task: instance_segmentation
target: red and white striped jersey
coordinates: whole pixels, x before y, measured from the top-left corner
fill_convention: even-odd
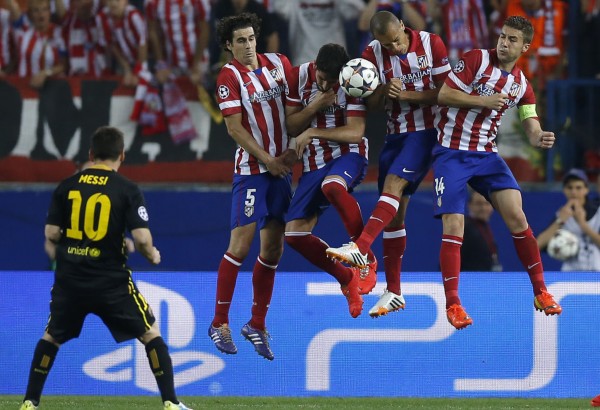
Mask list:
[[[10,15],[9,11],[4,9],[0,9],[0,70],[6,69],[11,60],[11,53],[10,45],[11,47],[12,37]]]
[[[65,17],[63,24],[63,35],[67,50],[69,67],[68,71],[70,75],[91,75],[98,76],[102,75],[107,66],[105,52],[105,48],[100,45],[99,40],[99,29],[97,25],[98,20],[94,18],[84,21],[78,18],[72,9],[70,10]]]
[[[49,69],[56,65],[61,57],[65,56],[66,48],[63,40],[61,28],[51,23],[48,29],[44,34],[37,31],[32,27],[24,30],[16,28],[15,33],[17,41],[18,67],[18,77],[26,77],[34,75],[44,70]]]
[[[285,125],[285,106],[289,84],[293,69],[287,57],[277,53],[257,54],[259,69],[251,71],[234,59],[223,67],[218,76],[216,86],[216,94],[220,109],[224,117],[236,114],[242,114],[242,125],[263,149],[272,156],[279,156],[288,146],[288,137]],[[250,175],[263,173],[268,171],[265,165],[260,162],[243,148],[238,146],[235,157],[235,166],[234,173],[242,175]]]
[[[196,47],[200,34],[197,22],[202,21],[208,22],[210,17],[210,4],[208,0],[148,0],[145,7],[146,13],[146,17],[148,21],[155,20],[159,25],[163,34],[162,37],[166,60],[171,67],[176,67],[186,70],[190,70],[193,64]]]
[[[100,13],[96,16],[99,29],[99,42],[102,47],[106,47],[112,44],[116,45],[130,65],[133,67],[137,64],[139,48],[146,44],[146,23],[141,13],[133,5],[127,5],[124,14],[123,18],[117,19],[111,16],[108,7],[104,7]]]
[[[313,171],[321,168],[334,159],[349,152],[357,153],[365,157],[368,157],[368,143],[365,137],[360,144],[341,143],[315,138],[303,153],[303,171]],[[334,128],[346,125],[348,117],[357,116],[366,117],[366,108],[362,99],[347,96],[337,82],[332,89],[337,95],[336,102],[325,110],[317,113],[311,123],[310,128]],[[318,91],[316,76],[316,65],[312,62],[303,64],[294,70],[294,74],[290,80],[290,90],[286,104],[290,106],[305,107],[310,103]]]
[[[443,146],[454,149],[469,151],[480,151],[497,152],[495,140],[502,116],[507,109],[516,106],[535,104],[535,94],[522,71],[516,65],[510,73],[504,71],[497,67],[499,63],[495,49],[490,50],[476,49],[466,53],[446,79],[445,84],[453,89],[460,90],[470,95],[488,96],[498,93],[503,93],[509,96],[507,102],[500,111],[482,107],[468,108],[459,108],[440,105],[440,115],[437,122],[438,134],[438,142]]]
[[[423,31],[416,31],[406,28],[405,31],[409,37],[410,43],[408,51],[405,55],[392,55],[381,44],[378,40],[373,40],[363,52],[362,57],[370,61],[378,67],[381,84],[386,84],[393,78],[398,78],[402,80],[404,90],[413,91],[423,91],[435,88],[435,82],[442,82],[451,68],[449,64],[445,45],[438,35]],[[437,105],[431,106],[418,105],[386,99],[386,110],[388,117],[387,134],[396,134],[434,128]]]

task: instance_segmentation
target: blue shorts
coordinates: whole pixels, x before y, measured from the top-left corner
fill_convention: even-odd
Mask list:
[[[315,215],[319,216],[331,205],[322,192],[321,185],[326,177],[336,175],[344,179],[350,192],[361,183],[366,174],[367,168],[367,159],[362,155],[355,153],[347,153],[333,160],[320,169],[312,171],[304,172],[300,179],[292,200],[289,211],[286,217],[286,222],[298,219],[308,218]]]
[[[403,196],[407,196],[414,193],[423,179],[427,174],[431,165],[431,152],[437,141],[437,129],[427,129],[424,130],[399,134],[390,134],[386,136],[386,140],[379,158],[379,173],[378,182],[379,194],[382,194],[385,179],[388,174],[396,175],[410,182],[403,192]]]
[[[434,191],[434,215],[438,217],[444,214],[464,214],[469,194],[467,184],[479,193],[489,200],[491,192],[507,189],[515,189],[520,191],[518,184],[509,168],[498,153],[466,151],[451,149],[437,145],[433,151]]]
[[[266,172],[258,175],[241,175],[235,174],[233,180],[232,196],[231,219],[231,229],[253,223],[258,222],[257,226],[260,231],[271,219],[279,220],[283,225],[285,214],[288,209],[292,194],[291,191],[291,175],[289,174],[284,178],[276,177]]]

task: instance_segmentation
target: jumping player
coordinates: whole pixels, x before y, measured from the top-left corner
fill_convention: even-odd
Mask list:
[[[466,53],[453,69],[439,93],[440,117],[437,125],[439,133],[438,142],[433,152],[434,161],[435,203],[433,213],[443,221],[443,233],[440,254],[440,262],[445,292],[448,321],[458,330],[472,324],[472,320],[462,306],[458,293],[460,269],[460,248],[463,240],[465,203],[468,197],[467,184],[489,200],[502,217],[511,233],[519,259],[528,272],[534,294],[534,307],[548,315],[561,314],[562,308],[546,290],[542,263],[537,243],[523,211],[520,189],[511,171],[498,153],[495,141],[501,118],[507,109],[517,106],[524,129],[532,145],[544,149],[552,148],[556,138],[552,132],[543,131],[537,116],[533,89],[516,63],[520,56],[528,51],[533,35],[533,28],[530,22],[523,17],[511,16],[505,20],[496,48],[491,50],[476,49]]]

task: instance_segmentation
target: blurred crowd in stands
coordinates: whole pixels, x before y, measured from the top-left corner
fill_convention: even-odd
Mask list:
[[[541,107],[537,110],[544,117],[544,92],[548,81],[566,78],[600,79],[600,0],[395,0],[100,0],[0,0],[2,7],[0,11],[0,78],[26,77],[34,88],[42,87],[48,78],[67,76],[99,78],[106,75],[120,75],[124,86],[136,87],[154,84],[159,87],[173,79],[184,76],[195,84],[202,85],[210,92],[219,69],[230,57],[220,49],[214,34],[214,23],[223,17],[247,11],[256,13],[262,20],[258,52],[280,52],[288,55],[295,66],[311,60],[324,43],[334,42],[345,46],[351,56],[358,56],[370,40],[369,20],[376,11],[384,9],[393,12],[410,28],[432,31],[443,36],[453,65],[465,51],[474,48],[493,48],[505,15],[521,15],[531,19],[535,29],[534,39],[527,57],[522,64],[527,77],[532,79]],[[569,162],[570,166],[600,168],[600,147],[598,143],[587,148],[586,157],[591,164]],[[569,61],[569,48],[576,48],[577,62]]]

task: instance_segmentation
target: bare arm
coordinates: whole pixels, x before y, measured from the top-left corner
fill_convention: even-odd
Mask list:
[[[361,13],[358,19],[358,29],[362,31],[370,31],[370,21],[373,16],[376,12],[377,8],[378,0],[370,0]]]
[[[330,128],[309,128],[296,137],[296,150],[300,159],[306,146],[311,143],[313,138],[318,138],[341,143],[357,143],[361,142],[364,135],[366,122],[364,117],[349,117],[346,125],[340,127]]]
[[[586,213],[584,208],[582,204],[574,201],[572,208],[573,214],[574,219],[580,227],[584,234],[588,236],[594,243],[598,247],[600,247],[600,234],[590,227],[586,220]]]
[[[407,102],[411,104],[428,105],[436,105],[438,102],[438,95],[443,84],[443,81],[435,83],[436,87],[435,89],[420,91],[409,91],[401,89],[402,82],[398,79],[394,78],[390,83],[390,88],[388,92],[388,97],[394,99]]]
[[[44,249],[46,253],[50,260],[54,261],[56,254],[56,248],[57,244],[62,236],[60,227],[55,225],[49,225],[48,223],[45,227],[45,238]]]
[[[503,94],[496,94],[489,96],[470,95],[460,90],[454,89],[443,83],[438,95],[438,104],[443,105],[460,108],[486,108],[498,110],[502,108],[506,101],[509,95]]]
[[[555,141],[555,137],[553,132],[543,131],[539,122],[536,118],[528,118],[524,120],[523,119],[522,124],[525,132],[528,137],[531,144],[536,147],[546,149],[552,148]]]
[[[239,146],[258,159],[258,161],[264,164],[272,175],[277,176],[286,176],[290,171],[289,166],[284,165],[282,161],[279,161],[263,149],[242,125],[242,114],[236,114],[224,117],[226,127],[229,134]]]
[[[21,14],[21,10],[17,1],[15,0],[5,0],[6,8],[9,10],[10,14],[10,18],[11,22],[14,22],[20,18]]]
[[[424,18],[415,7],[414,5],[408,2],[402,1],[396,1],[402,5],[402,19],[407,26],[417,31],[425,30],[426,26],[426,22]]]
[[[160,253],[156,247],[154,247],[151,233],[148,228],[138,228],[131,231],[136,249],[151,263],[155,265],[159,264],[161,261],[161,257]]]
[[[56,14],[59,20],[62,20],[66,14],[67,12],[67,8],[66,8],[63,0],[55,0]]]
[[[147,32],[148,46],[152,54],[157,61],[164,60],[164,56],[163,51],[161,44],[161,37],[160,28],[157,20],[151,19],[147,20]]]
[[[301,107],[292,107],[286,106],[286,127],[289,134],[295,136],[299,134],[307,128],[310,124],[317,112],[326,108],[333,104],[335,100],[336,94],[331,89],[325,92],[318,91],[308,105],[303,108]]]
[[[551,239],[562,226],[564,222],[559,216],[554,222],[538,235],[536,239],[538,244],[538,249],[545,249],[548,245],[548,244]]]
[[[196,84],[201,84],[204,78],[203,67],[203,61],[205,50],[207,49],[210,37],[210,28],[208,22],[202,20],[198,20],[197,23],[200,34],[196,46],[194,57],[193,65],[191,68],[190,79]]]

